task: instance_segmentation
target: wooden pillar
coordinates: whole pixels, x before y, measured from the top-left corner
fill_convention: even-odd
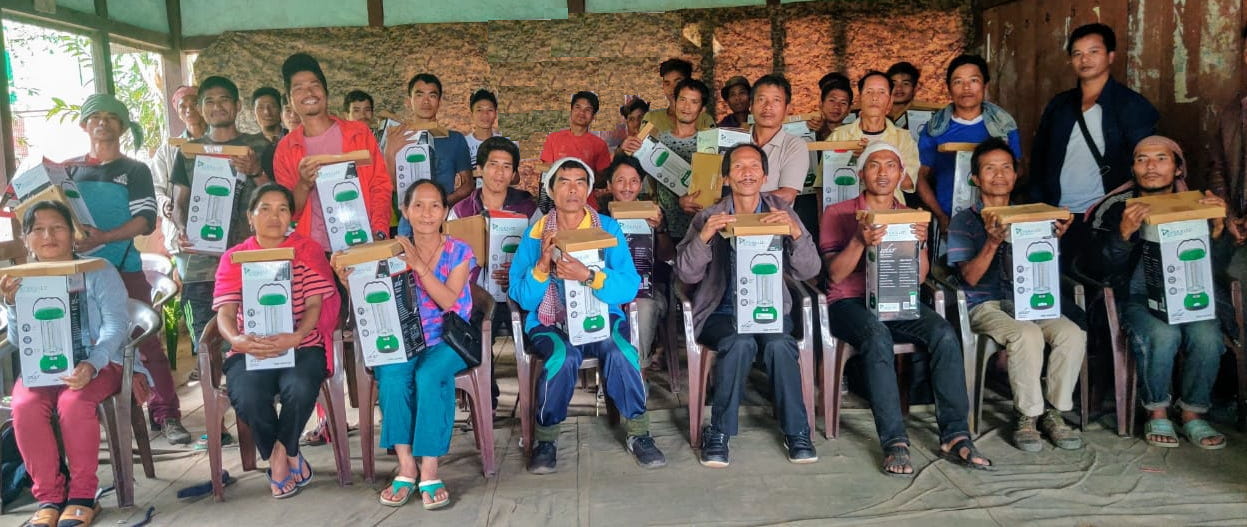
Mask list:
[[[101,29],[91,32],[92,50],[92,59],[94,75],[94,85],[97,92],[115,94],[115,89],[112,70],[110,38],[107,31]],[[105,19],[108,17],[107,0],[94,0],[96,15]]]

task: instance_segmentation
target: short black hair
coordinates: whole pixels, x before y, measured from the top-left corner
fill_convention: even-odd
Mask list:
[[[475,161],[477,167],[484,167],[489,158],[489,154],[494,151],[503,151],[508,153],[512,158],[513,170],[518,171],[520,163],[520,152],[518,146],[512,141],[504,137],[494,136],[486,139],[479,145]]]
[[[348,92],[344,98],[343,105],[343,112],[349,112],[351,103],[365,101],[369,103],[369,105],[375,109],[375,104],[371,95],[361,90],[353,90]]]
[[[326,93],[330,91],[322,69],[318,61],[312,55],[305,53],[295,53],[287,58],[284,62],[281,69],[286,92],[290,93],[292,77],[297,73],[306,71],[312,73],[322,85]]]
[[[210,76],[202,81],[199,86],[198,95],[198,103],[202,104],[206,92],[210,89],[217,88],[224,88],[230,96],[236,101],[239,99],[239,91],[235,83],[223,76]]]
[[[690,78],[685,78],[676,85],[673,93],[677,100],[682,90],[690,89],[698,92],[701,98],[701,106],[704,111],[709,103],[710,91],[707,85],[701,80]]]
[[[630,102],[620,107],[620,113],[622,117],[626,118],[633,112],[637,110],[641,110],[643,114],[650,112],[650,103],[639,97],[634,97]]]
[[[620,167],[626,165],[634,169],[642,179],[648,175],[637,158],[633,156],[620,153],[613,158],[611,164],[603,171],[603,179],[608,182],[611,181]]]
[[[429,73],[418,73],[412,77],[411,77],[408,83],[406,92],[409,97],[417,82],[423,82],[427,84],[431,84],[436,86],[439,96],[443,94],[443,89],[441,81],[436,75]]]
[[[59,201],[46,200],[37,202],[25,211],[22,220],[22,233],[28,236],[32,230],[35,221],[36,213],[43,210],[50,210],[55,212],[61,216],[69,227],[69,233],[72,241],[75,231],[70,210],[67,205]]]
[[[792,91],[790,82],[781,74],[772,73],[763,76],[754,83],[751,89],[751,100],[760,87],[767,86],[779,87],[784,91],[785,95],[786,103],[791,103]]]
[[[1016,166],[1017,158],[1007,141],[999,137],[993,136],[978,144],[973,151],[970,162],[971,174],[978,175],[980,167],[979,162],[981,156],[993,151],[1006,151]]]
[[[955,70],[964,65],[973,65],[978,68],[985,84],[990,82],[990,75],[986,61],[981,56],[969,54],[962,54],[953,59],[950,63],[946,71],[946,84],[951,86],[951,79]]]
[[[293,193],[285,186],[275,183],[267,183],[255,189],[252,193],[249,202],[248,209],[248,213],[254,213],[256,210],[262,197],[266,194],[272,192],[278,192],[283,195],[292,214],[294,213],[295,207],[295,201]]]
[[[910,76],[915,84],[919,81],[921,74],[920,70],[911,63],[906,61],[901,61],[890,66],[886,72],[886,74],[890,79],[895,75],[901,74]]]
[[[594,178],[586,164],[577,159],[573,158],[566,161],[559,165],[556,170],[552,173],[548,181],[547,186],[549,190],[553,190],[553,187],[557,179],[555,176],[558,172],[576,169],[584,171],[586,175],[586,179],[589,185],[593,185],[593,178]]]
[[[280,107],[283,101],[283,97],[277,89],[267,86],[256,89],[251,95],[251,102],[253,106],[259,98],[267,96],[273,98],[275,104]]]
[[[443,207],[449,209],[450,207],[446,191],[437,183],[430,179],[421,179],[409,186],[404,193],[403,200],[403,208],[405,209],[409,206],[416,191],[420,186],[430,185],[434,187],[438,193]]]
[[[1067,54],[1072,54],[1073,45],[1077,41],[1091,35],[1099,35],[1103,42],[1107,52],[1114,52],[1116,48],[1116,40],[1115,33],[1111,27],[1101,23],[1093,23],[1080,26],[1071,33],[1067,41],[1066,48]]]
[[[486,89],[479,89],[470,96],[469,106],[469,110],[472,110],[478,102],[484,101],[488,101],[494,106],[495,110],[498,108],[498,101],[494,93]]]
[[[725,178],[729,176],[732,156],[738,150],[747,148],[755,150],[760,156],[762,166],[764,173],[769,175],[769,161],[766,152],[759,146],[751,142],[746,143],[740,143],[729,148],[723,153],[723,161],[721,167],[721,176]]]
[[[598,113],[600,107],[598,96],[594,93],[590,91],[579,91],[572,95],[570,103],[570,107],[574,107],[577,100],[583,99],[587,101],[592,107],[594,114]]]
[[[860,78],[857,84],[859,93],[864,89],[864,86],[867,79],[873,76],[878,76],[883,78],[886,80],[890,94],[895,84],[889,75],[877,70],[869,70]]]
[[[832,90],[838,90],[845,91],[848,95],[849,103],[851,106],[853,99],[853,92],[851,86],[851,82],[848,77],[838,72],[833,72],[824,76],[819,80],[820,94],[820,103],[826,99]]]
[[[662,62],[659,67],[659,71],[660,77],[666,76],[669,72],[675,71],[681,73],[685,79],[692,77],[693,66],[689,61],[678,58],[671,58]]]

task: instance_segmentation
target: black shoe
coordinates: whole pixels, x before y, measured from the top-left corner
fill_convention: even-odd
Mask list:
[[[704,466],[712,468],[726,468],[729,464],[729,459],[728,436],[712,426],[704,426],[701,442],[700,463]]]
[[[181,424],[179,419],[175,418],[166,418],[162,423],[165,436],[169,443],[176,445],[188,445],[194,440],[192,436],[186,428]]]
[[[791,435],[785,436],[785,445],[788,452],[787,457],[790,462],[798,464],[812,463],[818,461],[818,456],[807,432],[803,434]]]
[[[556,470],[557,444],[553,441],[538,441],[534,446],[527,468],[529,473],[538,475],[554,473]]]
[[[665,456],[656,445],[652,437],[648,434],[641,436],[629,436],[626,441],[626,445],[627,449],[633,456],[638,465],[646,469],[659,468],[665,466],[667,462]]]

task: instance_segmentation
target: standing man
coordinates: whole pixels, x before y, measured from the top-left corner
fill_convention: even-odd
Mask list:
[[[815,132],[817,140],[822,141],[829,137],[832,131],[841,126],[850,114],[853,97],[851,82],[845,75],[837,72],[831,72],[819,80],[820,96],[819,116],[806,122],[808,128]]]
[[[260,133],[271,143],[276,145],[289,130],[282,125],[282,99],[280,93],[274,88],[266,86],[256,89],[251,96],[251,100],[254,117],[261,130]]]
[[[739,128],[747,127],[750,107],[750,84],[744,76],[734,76],[728,80],[721,90],[721,97],[729,107],[731,112],[718,123],[718,127]]]
[[[391,181],[395,179],[394,157],[412,131],[427,128],[440,127],[436,120],[443,94],[442,84],[437,76],[430,73],[418,73],[411,78],[407,85],[408,100],[407,106],[414,116],[413,120],[385,130],[385,156]],[[469,147],[462,133],[450,130],[446,137],[433,137],[434,161],[432,180],[439,185],[447,195],[448,202],[453,205],[468,195],[475,187],[472,176],[472,163],[469,157]],[[410,236],[412,231],[405,217],[399,219],[398,234]]]
[[[896,191],[896,196],[899,201],[906,202],[905,193],[914,193],[916,177],[916,167],[920,165],[917,146],[912,137],[907,131],[896,125],[888,118],[888,109],[892,103],[894,87],[890,76],[876,70],[870,70],[858,81],[859,99],[861,107],[859,119],[853,122],[836,128],[829,137],[828,141],[858,141],[863,148],[871,141],[881,140],[897,147],[901,153],[906,171]]]
[[[781,130],[791,102],[791,85],[784,76],[776,74],[770,74],[757,79],[752,90],[751,110],[755,123],[751,131],[753,143],[760,146],[767,155],[770,170],[761,190],[772,194],[791,206],[802,189],[809,168],[810,156],[804,140]],[[811,225],[817,227],[818,213],[816,204],[815,209],[809,212],[812,216],[805,214],[798,206],[797,213],[807,225],[807,231]]]
[[[343,105],[343,112],[347,114],[347,120],[362,122],[366,124],[372,129],[374,126],[374,101],[371,95],[361,90],[352,90],[345,95]]]
[[[676,93],[675,88],[681,81],[692,77],[693,66],[690,62],[677,58],[670,58],[660,64],[659,71],[665,96],[668,101],[668,107],[661,109],[653,109],[645,115],[644,121],[651,123],[654,127],[654,131],[658,132],[672,129],[677,118],[675,114]],[[704,111],[697,119],[696,123],[699,129],[712,128],[715,124],[713,118]]]
[[[1247,150],[1243,136],[1247,131],[1247,94],[1240,93],[1221,110],[1217,130],[1217,140],[1212,147],[1212,168],[1209,177],[1210,188],[1215,195],[1224,197],[1228,204],[1226,228],[1233,238],[1236,246],[1228,271],[1232,277],[1241,281],[1247,280],[1247,194]],[[1242,55],[1243,64],[1247,66],[1247,46]],[[1247,28],[1240,34],[1243,41],[1247,42]]]
[[[157,150],[150,164],[153,184],[156,195],[158,211],[160,212],[160,226],[165,248],[170,254],[176,254],[179,250],[176,227],[172,222],[172,194],[170,179],[178,151],[178,147],[170,145],[166,140]],[[187,140],[196,139],[203,136],[206,130],[206,125],[197,103],[198,87],[184,85],[176,89],[170,99],[185,129],[178,137]]]
[[[915,97],[919,84],[921,72],[909,62],[902,61],[894,64],[887,69],[886,77],[892,81],[892,107],[889,117],[895,124],[901,128],[909,130],[907,111]]]
[[[540,157],[543,162],[551,164],[555,161],[567,157],[573,157],[583,162],[596,172],[604,170],[611,162],[611,154],[605,141],[588,131],[599,109],[599,99],[595,93],[587,91],[581,91],[572,95],[570,109],[569,128],[552,133],[547,136]],[[605,181],[593,181],[592,185],[594,189],[605,188]]]
[[[502,135],[496,130],[498,101],[494,93],[486,89],[479,89],[470,96],[471,128],[470,133],[465,136],[473,169],[478,167],[477,153],[482,143],[490,137],[497,137]]]

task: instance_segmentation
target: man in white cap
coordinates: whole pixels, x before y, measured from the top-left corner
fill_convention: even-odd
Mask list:
[[[877,431],[884,452],[883,471],[890,476],[911,477],[914,472],[904,425],[894,365],[893,342],[912,343],[926,349],[930,356],[929,366],[943,456],[956,463],[983,470],[992,464],[974,447],[968,428],[968,404],[961,348],[954,329],[928,306],[919,304],[920,316],[917,320],[881,322],[866,306],[865,262],[866,248],[880,243],[887,229],[858,220],[856,212],[906,208],[893,194],[905,172],[902,154],[896,147],[883,141],[874,141],[867,146],[859,159],[859,177],[864,185],[860,196],[828,207],[821,218],[820,247],[827,271],[829,314],[832,335],[857,349],[861,357]],[[919,283],[925,281],[929,265],[927,245],[928,223],[913,224],[914,234],[920,243]]]

